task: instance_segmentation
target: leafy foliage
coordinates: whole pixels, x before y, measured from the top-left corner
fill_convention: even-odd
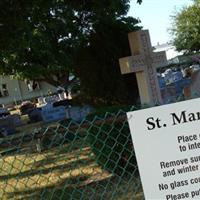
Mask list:
[[[55,1],[51,0],[43,1],[22,1],[8,0],[6,1],[1,1],[0,5],[3,9],[0,16],[1,29],[0,33],[1,67],[1,71],[8,74],[13,73],[23,78],[28,78],[32,79],[44,77],[48,82],[55,83],[63,79],[67,79],[67,72],[72,71],[73,59],[72,60],[74,49],[82,43],[83,34],[88,28],[79,15],[75,14],[76,6],[64,1]]]
[[[113,19],[124,15],[128,12],[129,6],[129,0],[89,1],[76,0],[72,1],[60,0],[45,0],[47,1],[38,0],[28,1],[6,0],[0,2],[1,9],[3,7],[0,17],[0,40],[1,72],[10,73],[14,73],[26,77],[34,78],[38,75],[49,77],[49,75],[68,70],[72,71],[73,65],[73,56],[77,46],[84,44],[87,44],[87,37],[90,33],[94,22],[101,20],[101,16],[111,16]]]
[[[137,83],[134,74],[124,75],[121,74],[118,60],[119,58],[128,56],[130,53],[128,39],[127,35],[130,31],[141,29],[136,25],[138,21],[132,18],[126,18],[122,20],[117,20],[107,19],[103,22],[102,20],[100,24],[95,24],[93,33],[90,37],[90,45],[86,47],[80,49],[78,55],[77,59],[76,68],[77,75],[80,79],[81,83],[81,88],[85,95],[89,96],[94,99],[98,100],[102,99],[103,103],[107,104],[124,103],[131,103],[136,102],[138,96]]]
[[[68,85],[70,73],[80,76],[82,88],[87,95],[105,99],[109,102],[114,101],[121,101],[137,99],[138,93],[133,91],[127,91],[127,83],[133,87],[136,86],[135,78],[123,78],[119,71],[118,58],[125,56],[130,55],[127,37],[128,32],[139,29],[137,26],[138,21],[131,17],[126,17],[129,7],[130,0],[103,0],[99,1],[93,0],[75,0],[71,1],[63,0],[34,0],[30,2],[25,0],[18,1],[16,0],[0,1],[0,5],[3,9],[0,15],[0,73],[13,74],[23,79],[44,80],[54,85]],[[141,4],[141,0],[136,1]]]
[[[96,157],[96,161],[106,170],[113,173],[120,175],[130,175],[130,173],[137,172],[138,174],[136,167],[137,163],[135,157],[135,155],[131,138],[130,131],[128,125],[128,123],[120,122],[116,122],[110,125],[106,124],[105,124],[99,128],[100,127],[93,127],[91,128],[88,136],[88,140],[92,150],[94,153]],[[123,147],[126,146],[126,148]]]
[[[186,52],[186,53],[198,51],[200,50],[200,4],[200,0],[193,0],[193,5],[187,7],[181,8],[183,9],[178,12],[177,12],[175,16],[172,17],[173,23],[171,28],[171,32],[174,37],[174,45],[176,46],[177,50],[181,51],[182,50]]]

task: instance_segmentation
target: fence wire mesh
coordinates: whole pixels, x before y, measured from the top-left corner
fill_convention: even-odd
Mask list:
[[[93,116],[79,123],[73,121],[67,120],[57,123],[50,124],[33,130],[29,132],[18,133],[12,136],[0,139],[0,199],[32,199],[89,200],[127,200],[132,199],[137,200],[144,199],[132,142],[129,128],[125,111],[121,110],[113,113],[108,113],[98,116]]]

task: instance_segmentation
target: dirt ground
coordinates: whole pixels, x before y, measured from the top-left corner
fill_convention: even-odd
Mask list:
[[[119,200],[142,199],[142,193],[140,181],[139,179],[133,176],[129,177],[121,177],[115,176],[105,171],[95,162],[95,158],[89,147],[83,140],[80,140],[69,144],[64,144],[44,151],[40,153],[36,152],[36,144],[30,142],[25,148],[0,158],[0,199],[61,199],[68,200],[70,199],[77,200],[81,199],[86,200],[90,199],[94,200],[107,199]]]

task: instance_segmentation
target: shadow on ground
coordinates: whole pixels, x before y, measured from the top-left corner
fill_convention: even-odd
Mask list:
[[[28,189],[21,191],[14,192],[9,194],[7,198],[14,199],[23,199],[25,200],[32,199],[36,200],[41,199],[49,200],[47,199],[58,200],[56,199],[68,200],[97,200],[106,200],[104,199],[113,200],[129,200],[133,199],[135,200],[139,200],[143,199],[141,187],[139,180],[132,180],[127,178],[123,180],[118,177],[111,176],[111,177],[103,179],[104,180],[98,181],[93,180],[89,184],[88,181],[92,176],[80,175],[81,176],[71,177],[61,181],[55,185],[52,185],[48,187],[43,187],[35,189]],[[101,174],[97,174],[97,176],[101,176]]]
[[[142,200],[142,194],[141,183],[138,176],[135,176],[134,172],[128,176],[115,176],[101,169],[95,161],[95,158],[85,141],[77,141],[72,144],[63,145],[60,147],[55,147],[41,153],[25,152],[2,157],[0,160],[0,195],[1,199],[7,199],[26,200],[31,199],[35,200],[42,199],[46,200],[50,199],[54,200],[58,199],[63,200],[106,200],[104,199],[113,200],[128,200],[132,199],[137,200]]]

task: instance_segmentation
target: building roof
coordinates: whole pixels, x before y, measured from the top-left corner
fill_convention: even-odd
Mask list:
[[[169,60],[176,57],[177,56],[182,55],[182,53],[177,51],[176,50],[175,46],[172,45],[172,43],[168,43],[160,44],[158,43],[157,45],[152,48],[154,48],[154,52],[164,51],[166,52],[167,60]]]

